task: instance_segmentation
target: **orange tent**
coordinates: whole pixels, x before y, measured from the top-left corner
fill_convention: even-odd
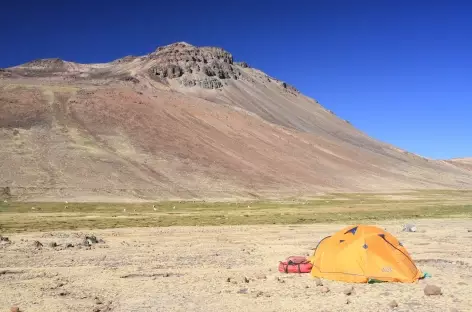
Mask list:
[[[422,274],[413,261],[404,246],[393,236],[389,233],[375,226],[358,225],[348,227],[332,235],[325,238],[319,243],[313,255],[309,259],[313,266],[311,272],[311,276],[348,282],[364,283],[374,281],[397,282],[409,283],[414,282],[420,278]]]

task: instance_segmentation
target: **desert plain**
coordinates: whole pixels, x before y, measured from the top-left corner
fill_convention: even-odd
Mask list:
[[[0,226],[4,239],[0,246],[0,308],[6,311],[15,305],[25,312],[41,311],[251,311],[472,311],[472,298],[470,288],[472,281],[472,225],[470,200],[472,193],[465,191],[425,191],[400,194],[338,194],[312,199],[279,202],[225,203],[149,203],[129,204],[1,203]],[[287,274],[278,272],[278,262],[292,255],[311,255],[320,239],[350,224],[373,224],[385,229],[400,239],[409,251],[418,267],[432,276],[413,284],[394,283],[358,284],[321,280],[322,287],[308,274]],[[424,289],[427,284],[440,286],[442,295],[425,296]],[[417,232],[402,231],[406,223],[416,224]]]

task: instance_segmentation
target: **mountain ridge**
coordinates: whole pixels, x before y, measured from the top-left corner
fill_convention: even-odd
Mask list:
[[[466,168],[449,161],[437,161],[422,157],[374,139],[338,117],[315,100],[304,95],[288,83],[268,75],[244,62],[235,62],[232,54],[219,47],[199,47],[179,42],[161,47],[144,56],[127,56],[102,64],[81,64],[53,58],[32,61],[0,71],[0,124],[1,142],[6,148],[0,152],[1,169],[5,173],[0,180],[0,185],[9,186],[20,198],[48,200],[63,198],[82,200],[150,200],[154,199],[262,197],[299,196],[336,191],[396,191],[427,188],[472,188],[472,173]]]

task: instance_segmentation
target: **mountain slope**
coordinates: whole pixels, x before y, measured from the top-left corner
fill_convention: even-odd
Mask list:
[[[472,158],[456,158],[448,161],[449,162],[459,167],[472,171]]]
[[[54,59],[38,60],[0,71],[0,169],[2,173],[0,185],[10,186],[13,192],[25,198],[44,199],[68,198],[78,200],[95,200],[209,198],[309,195],[327,191],[392,191],[415,188],[472,188],[472,173],[465,168],[446,162],[429,160],[374,140],[324,108],[314,100],[305,96],[293,87],[243,63],[234,62],[231,54],[219,48],[209,47],[195,47],[186,43],[175,43],[144,56],[129,56],[104,64],[80,64]]]

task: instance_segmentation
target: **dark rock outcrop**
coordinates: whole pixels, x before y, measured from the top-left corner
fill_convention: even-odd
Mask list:
[[[182,86],[187,87],[193,87],[198,86],[205,89],[215,89],[222,88],[224,84],[221,80],[232,79],[237,80],[241,75],[240,68],[233,63],[233,56],[228,52],[220,48],[212,47],[196,47],[182,42],[158,48],[155,52],[151,54],[146,58],[156,64],[149,69],[149,74],[153,79],[165,84],[167,79],[179,79]]]
[[[243,68],[249,68],[251,67],[247,64],[249,63],[243,62],[235,62],[235,65],[239,66]]]

